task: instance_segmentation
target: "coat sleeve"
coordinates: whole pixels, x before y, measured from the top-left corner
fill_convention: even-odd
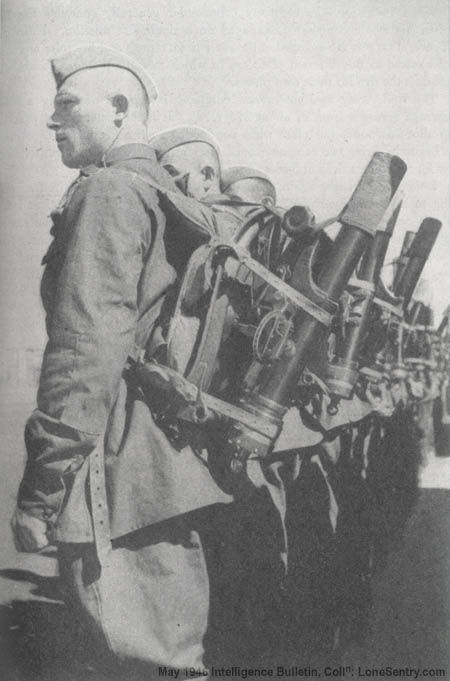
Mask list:
[[[140,184],[129,175],[106,168],[85,180],[72,198],[67,209],[68,239],[67,250],[57,284],[56,300],[49,327],[49,338],[43,360],[36,410],[27,423],[25,433],[27,460],[24,476],[19,491],[19,507],[33,515],[52,521],[56,519],[71,477],[80,467],[104,432],[109,413],[116,397],[127,355],[133,350],[138,312],[138,287],[144,261],[151,251],[152,236],[164,218],[158,206],[157,193],[146,189],[154,194],[154,202],[144,201]]]

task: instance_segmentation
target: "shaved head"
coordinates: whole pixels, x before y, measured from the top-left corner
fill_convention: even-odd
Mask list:
[[[146,124],[149,113],[149,104],[147,95],[140,81],[132,72],[124,68],[109,66],[101,66],[80,70],[72,75],[62,84],[61,89],[67,84],[82,87],[86,93],[91,97],[103,98],[111,102],[116,97],[125,97],[128,102],[128,115]]]

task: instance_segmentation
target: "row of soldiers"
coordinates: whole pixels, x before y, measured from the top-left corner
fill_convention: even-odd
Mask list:
[[[217,143],[207,131],[185,125],[147,139],[148,114],[157,91],[141,66],[116,51],[99,47],[73,51],[51,62],[58,92],[49,122],[64,164],[81,172],[52,214],[54,239],[44,259],[42,290],[49,340],[43,360],[37,406],[26,427],[27,463],[12,524],[18,548],[37,552],[55,543],[67,604],[82,624],[82,633],[100,642],[96,652],[109,650],[120,678],[131,678],[130,663],[148,678],[158,678],[161,668],[177,674],[206,674],[206,667],[304,665],[338,659],[348,645],[367,630],[371,575],[401,531],[416,497],[418,464],[417,407],[428,399],[434,401],[448,374],[448,332],[433,329],[424,306],[412,296],[441,224],[428,217],[402,251],[391,290],[382,282],[382,265],[399,211],[399,185],[407,167],[397,156],[376,152],[340,215],[320,224],[308,207],[278,208],[274,184],[266,174],[246,166],[223,169]],[[337,221],[342,226],[333,240],[326,228]]]
[[[267,664],[281,653],[295,663],[338,659],[353,641],[362,641],[369,628],[371,576],[376,566],[381,566],[390,548],[399,540],[416,499],[419,468],[431,443],[424,433],[436,430],[438,451],[448,445],[446,436],[449,347],[448,313],[434,329],[432,308],[413,295],[422,272],[440,228],[439,221],[427,218],[417,232],[407,231],[399,257],[393,261],[392,288],[387,287],[382,276],[387,247],[400,211],[402,196],[397,192],[376,229],[372,248],[366,249],[352,279],[348,281],[325,348],[309,350],[299,385],[299,394],[283,417],[283,425],[271,451],[271,461],[259,481],[247,464],[247,473],[255,487],[264,487],[279,515],[284,544],[274,539],[281,527],[271,526],[272,542],[286,569],[282,576],[274,568],[278,559],[274,554],[269,572],[277,575],[277,584],[256,591],[247,607],[260,609],[258,616],[247,614],[248,635],[243,637],[244,623],[237,630],[242,648],[239,660],[249,660],[249,640],[255,644],[254,661],[259,660],[264,647]],[[265,217],[275,213],[282,226],[305,250],[313,243],[324,261],[333,244],[324,229],[330,221],[317,227],[312,211],[304,206],[285,211],[276,207],[276,189],[266,174],[247,166],[222,170],[220,188],[229,199],[198,196],[202,202],[214,203],[219,226],[222,210],[239,212],[239,218],[232,231],[219,233],[219,242],[236,239],[270,267],[267,257],[260,255],[277,227],[260,224],[259,244],[242,238],[242,225],[255,219],[255,212],[267,209]],[[210,144],[220,169],[220,152],[211,135],[197,128],[178,128],[151,139],[161,162],[178,181],[190,174],[197,152],[206,144]],[[195,340],[189,341],[189,333],[198,338],[200,322],[192,311],[176,321],[176,332],[182,340],[180,352],[169,333],[170,357],[158,358],[184,375]],[[256,574],[267,559],[269,541],[265,538],[262,558],[253,543],[239,570],[233,558],[233,580],[239,573],[245,584],[239,595],[240,603],[250,600],[249,568],[254,562]],[[241,507],[239,523],[247,516],[244,534],[258,536],[257,545],[265,534],[255,521],[255,500],[246,489],[246,513]],[[226,333],[227,343],[232,344],[233,364],[245,351],[241,337]],[[280,331],[273,326],[264,341],[267,354],[272,356]],[[225,604],[218,610],[235,620],[238,606],[229,604],[232,588],[228,585]],[[211,381],[211,392],[236,398],[236,385],[229,389]],[[234,373],[221,347],[218,364],[225,363],[227,378]],[[232,551],[233,556],[242,553],[242,535]],[[227,655],[236,656],[236,640]],[[189,378],[201,388],[194,371]],[[180,169],[178,153],[186,163]],[[269,481],[269,469],[278,482]],[[274,606],[279,608],[278,620],[274,613]]]

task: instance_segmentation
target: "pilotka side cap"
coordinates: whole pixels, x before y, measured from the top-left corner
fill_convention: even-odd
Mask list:
[[[97,45],[81,46],[58,57],[50,60],[51,68],[58,89],[68,77],[79,71],[91,68],[111,66],[125,69],[129,71],[139,80],[147,95],[149,102],[156,99],[158,94],[155,84],[153,80],[148,73],[140,64],[121,52],[108,47]]]

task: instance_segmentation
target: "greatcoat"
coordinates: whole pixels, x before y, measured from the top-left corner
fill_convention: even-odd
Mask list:
[[[176,187],[157,163],[153,150],[145,144],[130,144],[111,150],[103,167],[83,170],[52,215],[54,239],[44,260],[45,268],[41,289],[48,335],[35,410],[26,425],[27,464],[19,492],[18,507],[49,522],[60,551],[60,570],[75,602],[116,653],[158,665],[199,666],[202,662],[202,639],[207,626],[209,587],[201,541],[192,520],[197,509],[232,500],[212,479],[201,452],[187,446],[177,451],[154,421],[148,407],[123,374],[127,359],[142,348],[159,314],[164,295],[177,278],[176,262],[169,263],[166,247],[177,227],[173,209],[170,225],[163,207]],[[209,239],[214,230],[214,221],[198,223],[184,218],[184,252]]]

